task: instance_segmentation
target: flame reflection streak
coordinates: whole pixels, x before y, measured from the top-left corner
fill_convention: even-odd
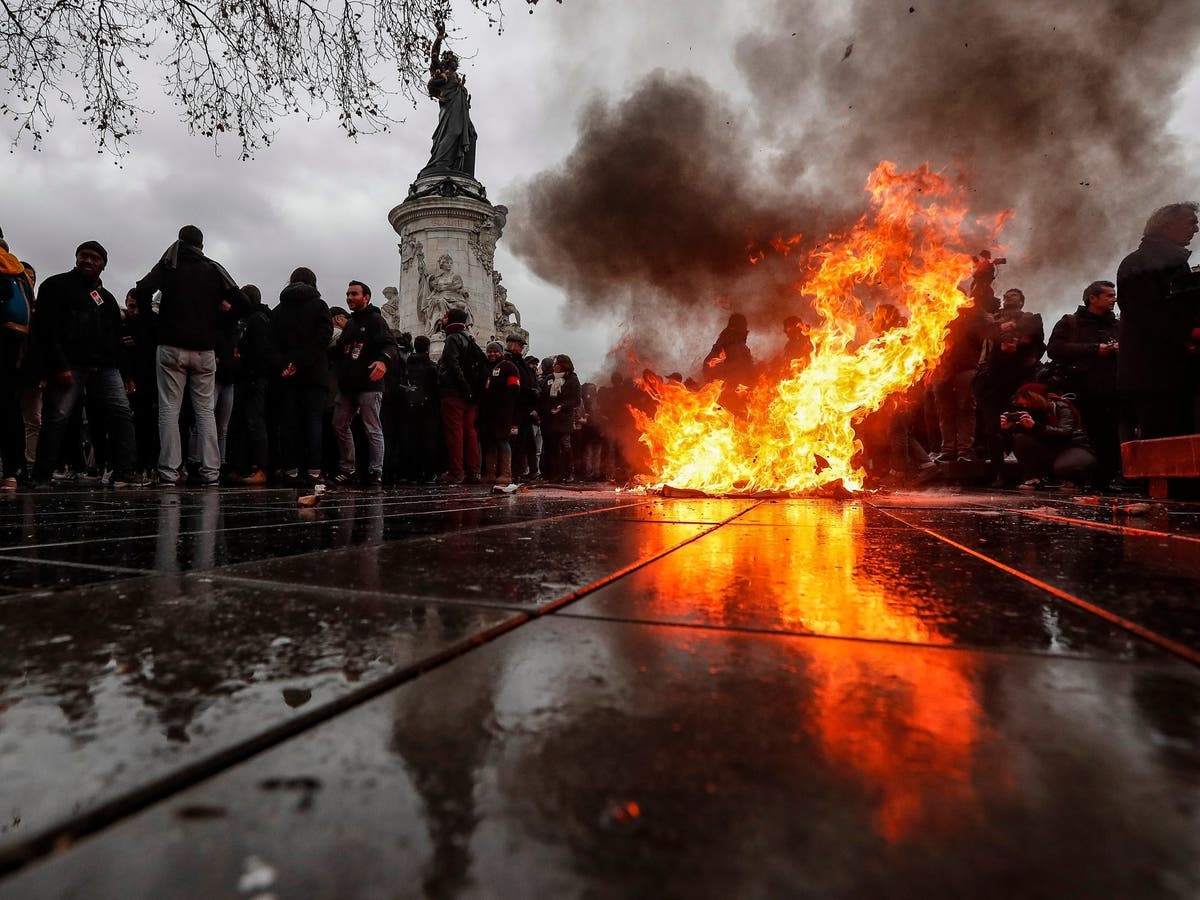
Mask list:
[[[913,652],[910,647],[883,648],[866,658],[854,643],[825,642],[818,652],[806,651],[804,677],[813,684],[810,708],[801,726],[819,742],[827,758],[859,783],[874,806],[873,821],[878,834],[891,843],[950,834],[980,810],[976,784],[979,747],[986,742],[985,716],[979,703],[974,657],[964,653]],[[886,576],[888,565],[871,565],[865,554],[887,552],[869,549],[863,507],[855,502],[788,501],[759,507],[760,525],[724,525],[681,551],[669,555],[642,573],[654,583],[640,586],[651,618],[694,618],[698,612],[708,624],[737,627],[752,622],[775,629],[913,645],[949,645],[953,640],[911,611],[929,605]],[[993,773],[1003,785],[1003,773]]]

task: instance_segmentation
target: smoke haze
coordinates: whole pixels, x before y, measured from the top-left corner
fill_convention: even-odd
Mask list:
[[[748,314],[759,330],[778,331],[778,321],[804,304],[789,285],[796,279],[795,254],[749,265],[748,245],[801,231],[811,244],[861,212],[865,178],[882,158],[909,168],[927,160],[935,167],[961,166],[974,188],[975,213],[1016,212],[1003,237],[1010,263],[997,280],[997,290],[1019,285],[1050,321],[1076,306],[1083,284],[1114,274],[1116,261],[1136,246],[1145,218],[1160,204],[1194,197],[1198,189],[1180,145],[1166,130],[1176,92],[1195,60],[1200,23],[1191,4],[1106,0],[1067,10],[1047,0],[963,4],[954,0],[850,3],[838,8],[779,0],[730,46],[750,104],[745,106],[695,74],[652,72],[618,102],[594,101],[581,116],[578,142],[559,168],[530,179],[523,191],[528,212],[511,245],[537,275],[568,290],[573,316],[596,310],[625,319],[637,353],[672,366],[689,364],[731,306]]]

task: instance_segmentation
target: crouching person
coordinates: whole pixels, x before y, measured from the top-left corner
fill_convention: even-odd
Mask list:
[[[1022,471],[1022,489],[1034,490],[1067,482],[1079,485],[1089,483],[1097,466],[1097,459],[1082,424],[1078,411],[1070,402],[1055,394],[1048,393],[1045,384],[1031,383],[1019,388],[1013,398],[1013,408],[1001,416],[1000,427],[1003,434],[1011,438],[1012,446]]]
[[[369,444],[369,470],[364,481],[370,485],[381,485],[385,451],[381,412],[385,374],[397,365],[398,351],[396,342],[379,309],[370,304],[371,289],[360,281],[350,281],[346,296],[351,313],[333,349],[338,391],[333,419],[333,429],[339,444],[339,471],[332,480],[335,485],[346,485],[353,481],[356,473],[355,448],[351,425],[355,413],[360,414]]]

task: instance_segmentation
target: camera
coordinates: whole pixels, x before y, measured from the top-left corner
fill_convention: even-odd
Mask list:
[[[1010,425],[1016,424],[1027,412],[1020,410],[1014,411],[1007,411],[1002,414],[1003,419]]]

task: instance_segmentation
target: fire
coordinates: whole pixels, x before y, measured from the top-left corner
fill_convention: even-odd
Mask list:
[[[917,382],[942,355],[948,326],[969,299],[958,287],[974,271],[970,246],[996,239],[1008,213],[969,226],[971,245],[963,233],[966,188],[925,165],[907,173],[885,160],[866,181],[872,207],[847,233],[831,236],[807,258],[799,291],[809,297],[818,321],[810,330],[813,352],[808,365],[775,384],[764,378],[737,391],[737,417],[719,404],[724,385],[715,380],[694,394],[682,385],[647,378],[642,385],[660,404],[652,418],[634,410],[657,482],[713,492],[756,490],[802,492],[839,482],[850,490],[862,489],[863,473],[853,461],[860,448],[853,425],[892,396]],[[885,301],[907,311],[907,323],[863,340],[870,309]],[[775,249],[791,249],[790,238]]]

